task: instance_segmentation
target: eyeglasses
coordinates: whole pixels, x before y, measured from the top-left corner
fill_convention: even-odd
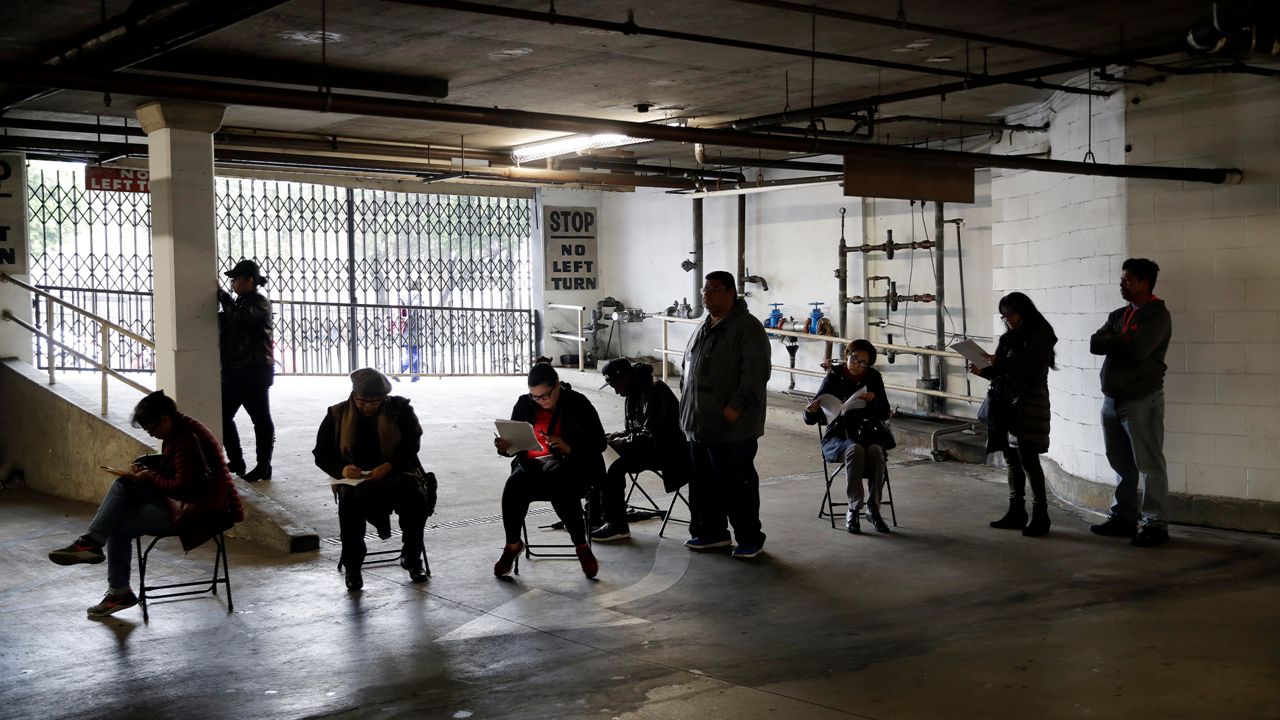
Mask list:
[[[707,295],[712,294],[716,292],[729,291],[731,288],[719,287],[704,287],[700,290],[702,295]]]
[[[851,365],[856,366],[865,367],[869,366],[869,362],[864,360],[859,359],[855,357],[851,357],[847,362]]]
[[[549,400],[557,388],[553,387],[552,389],[545,393],[539,394],[529,393],[528,395],[532,400],[536,401],[540,401]]]
[[[371,407],[375,407],[381,404],[385,400],[385,396],[381,397],[368,398],[356,396],[353,401],[360,406]]]

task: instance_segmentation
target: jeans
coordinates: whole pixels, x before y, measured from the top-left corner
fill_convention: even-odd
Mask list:
[[[1145,524],[1164,528],[1167,524],[1165,513],[1168,490],[1166,462],[1163,452],[1164,426],[1164,395],[1162,390],[1142,397],[1124,400],[1105,397],[1102,410],[1102,422],[1107,459],[1119,477],[1110,514],[1126,522],[1137,523],[1140,517]],[[1139,505],[1138,493],[1140,481],[1146,490]]]
[[[728,524],[732,524],[738,546],[762,547],[767,536],[762,532],[760,518],[759,477],[753,463],[759,444],[756,439],[742,441],[711,443],[692,441],[690,447],[693,472],[689,486],[689,498],[691,513],[690,533],[693,537],[708,541],[721,541],[729,538]]]
[[[401,372],[408,372],[415,375],[410,382],[418,382],[420,378],[416,376],[421,372],[420,355],[420,348],[416,345],[405,345],[401,366]]]
[[[223,442],[230,465],[243,464],[244,458],[239,435],[233,418],[242,405],[251,419],[254,428],[256,459],[258,465],[270,466],[275,436],[275,429],[270,413],[269,389],[274,381],[274,368],[268,365],[223,370],[221,382],[223,422]]]
[[[1045,475],[1041,465],[1039,453],[1026,448],[1012,447],[1003,453],[1007,468],[1007,480],[1010,491],[1010,499],[1020,503],[1024,501],[1027,480],[1030,480],[1033,501],[1033,505],[1047,505]]]
[[[589,516],[594,527],[602,520],[617,529],[628,527],[627,515],[626,494],[629,474],[650,470],[661,470],[658,457],[635,453],[621,456],[610,465],[603,480],[590,486],[588,497]]]
[[[581,500],[586,494],[586,485],[561,463],[553,460],[544,464],[538,459],[522,458],[515,470],[509,477],[504,488],[501,504],[506,543],[513,544],[521,541],[521,532],[530,504],[534,501],[550,501],[556,514],[563,523],[574,545],[586,545],[586,530],[582,512]]]
[[[878,515],[885,477],[885,452],[880,445],[863,446],[849,439],[833,439],[822,444],[822,451],[828,462],[844,462],[846,477],[846,495],[851,513],[858,513],[865,504],[869,516]],[[862,480],[865,476],[868,480],[869,493],[864,494]]]
[[[338,508],[343,566],[350,569],[360,569],[367,552],[365,537],[366,522],[375,525],[380,535],[384,537],[390,534],[390,513],[394,511],[398,515],[402,538],[402,559],[410,562],[421,557],[423,546],[423,535],[427,514],[427,499],[415,477],[394,476],[379,482],[366,482],[339,491]]]
[[[168,535],[176,532],[164,496],[154,488],[118,478],[109,489],[89,527],[88,535],[104,545],[107,559],[108,585],[111,592],[122,592],[129,589],[134,539],[142,535]]]

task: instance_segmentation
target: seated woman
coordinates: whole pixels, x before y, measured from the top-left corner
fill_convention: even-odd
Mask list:
[[[161,455],[138,459],[109,489],[86,533],[68,547],[49,552],[50,560],[60,565],[108,562],[108,590],[102,602],[87,609],[90,617],[103,617],[138,604],[138,599],[130,587],[132,540],[142,535],[178,535],[187,552],[244,519],[243,507],[228,470],[220,443],[203,424],[178,412],[175,402],[159,390],[144,397],[133,410],[132,423],[163,442]]]
[[[510,575],[515,560],[524,548],[521,532],[531,501],[548,500],[568,531],[585,576],[595,578],[599,565],[588,544],[581,503],[590,485],[604,477],[604,432],[597,412],[586,397],[560,382],[554,367],[540,362],[531,369],[527,381],[529,393],[520,397],[512,410],[511,419],[531,423],[541,444],[540,450],[515,452],[502,498],[502,511],[506,544],[494,568],[495,577]],[[494,444],[500,455],[511,456],[511,443],[495,436]]]
[[[363,582],[361,569],[367,550],[364,539],[366,522],[373,524],[382,539],[390,538],[390,516],[393,511],[398,515],[402,538],[401,564],[415,583],[427,581],[422,559],[424,526],[429,513],[428,497],[423,487],[424,472],[418,458],[422,429],[408,398],[390,397],[391,385],[386,376],[370,367],[351,372],[353,388],[348,399],[329,408],[319,429],[313,453],[316,465],[332,477],[355,481],[352,485],[336,484],[342,553],[340,567],[344,568],[347,588],[352,591],[361,590]]]
[[[865,502],[867,520],[881,533],[891,532],[880,514],[879,507],[884,478],[885,454],[882,422],[889,418],[890,412],[881,374],[870,366],[875,363],[877,353],[873,345],[865,339],[856,339],[846,347],[847,360],[842,366],[832,369],[824,379],[818,394],[830,394],[844,403],[856,394],[867,404],[861,408],[851,408],[830,422],[822,442],[822,453],[828,462],[844,462],[847,480],[848,510],[846,516],[846,530],[854,534],[860,534],[859,514]],[[806,407],[804,419],[808,425],[827,421],[823,410],[816,399]],[[869,499],[864,497],[862,477],[868,478]]]

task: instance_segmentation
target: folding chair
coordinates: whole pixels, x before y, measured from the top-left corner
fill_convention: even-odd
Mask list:
[[[834,479],[844,471],[846,463],[841,460],[833,471],[831,467],[834,463],[827,460],[821,449],[824,434],[825,422],[817,425],[819,444],[819,455],[823,463],[825,491],[818,517],[821,519],[829,516],[832,529],[836,529],[835,520],[835,508],[839,507],[848,508],[848,501],[832,501],[831,488]],[[885,466],[883,470],[884,476],[884,492],[879,503],[881,507],[888,506],[891,512],[891,520],[894,527],[898,526],[890,481],[890,475],[888,469],[888,454],[886,450]]]
[[[689,509],[688,499],[684,496],[681,489],[677,489],[673,495],[668,509],[662,510],[655,501],[638,482],[638,478],[645,470],[628,474],[631,484],[626,500],[628,510],[634,509],[643,512],[652,512],[664,519],[659,533],[659,537],[664,537],[665,529],[669,522],[679,523],[689,525],[691,521],[671,517],[677,500],[684,502],[686,509]],[[649,503],[649,507],[631,505],[631,496],[637,488]],[[658,470],[647,470],[660,478],[664,479],[663,473]]]
[[[561,559],[577,559],[576,547],[572,542],[566,543],[548,543],[534,544],[530,542],[527,523],[527,519],[522,525],[522,536],[524,544],[524,556],[528,559],[540,558]],[[586,503],[581,501],[583,526],[586,531],[586,539],[588,546],[592,546]],[[514,561],[513,572],[518,576],[520,558],[518,554]],[[553,525],[539,526],[539,529],[550,529]],[[535,552],[534,548],[550,550],[547,552]]]
[[[207,581],[203,580],[159,585],[146,585],[146,571],[149,554],[160,540],[175,535],[161,535],[153,537],[144,551],[141,541],[141,536],[135,538],[140,590],[138,595],[143,614],[144,622],[149,621],[147,601],[184,596],[207,594],[217,595],[217,585],[222,584],[226,585],[227,609],[229,615],[233,610],[233,604],[224,534],[220,532],[212,538],[216,548],[212,578]],[[192,587],[208,586],[198,590],[187,590],[157,594],[149,594],[150,591]]]

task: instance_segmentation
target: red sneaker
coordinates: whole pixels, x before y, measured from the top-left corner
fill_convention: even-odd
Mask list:
[[[53,550],[48,553],[49,560],[63,566],[83,563],[96,564],[104,561],[105,557],[102,545],[86,536],[82,536],[73,543],[67,547]]]
[[[123,593],[117,594],[107,593],[101,602],[87,609],[88,617],[105,617],[138,604],[139,600],[131,589]]]
[[[580,562],[584,574],[589,578],[595,578],[599,569],[599,565],[597,560],[594,556],[590,546],[586,544],[582,544],[575,547],[575,551]]]

